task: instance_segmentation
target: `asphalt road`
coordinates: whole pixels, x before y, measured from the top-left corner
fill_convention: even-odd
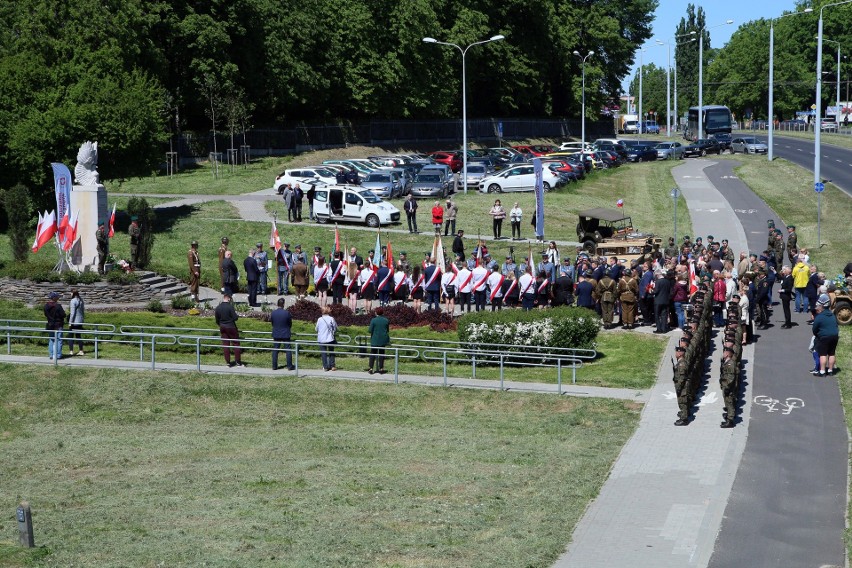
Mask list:
[[[822,157],[820,169],[821,179],[832,182],[849,195],[852,196],[852,150],[822,143],[821,148]],[[801,166],[812,172],[814,171],[814,141],[796,138],[789,138],[775,135],[774,140],[774,155]]]
[[[836,378],[815,378],[808,373],[814,364],[808,348],[811,332],[804,314],[793,314],[797,327],[782,330],[783,312],[779,304],[771,317],[773,328],[756,332],[757,340],[748,393],[753,398],[746,447],[734,483],[709,568],[768,568],[839,567],[845,565],[844,534],[847,484],[848,437]],[[786,235],[786,229],[778,216],[732,173],[736,163],[726,160],[704,170],[707,176],[732,206],[744,228],[750,250],[760,252],[766,247],[767,220],[772,218]],[[778,299],[776,285],[772,299]]]

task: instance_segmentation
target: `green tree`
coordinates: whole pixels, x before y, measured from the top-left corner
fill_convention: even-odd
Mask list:
[[[656,119],[661,128],[666,124],[666,112],[667,108],[666,99],[666,89],[667,77],[665,69],[652,64],[643,65],[642,82],[642,108],[647,120]],[[639,78],[637,72],[630,84],[630,95],[639,97]],[[636,104],[638,109],[638,99]]]
[[[8,223],[8,232],[13,259],[18,262],[26,262],[30,249],[29,240],[32,236],[33,220],[33,208],[29,189],[20,183],[0,193],[0,200],[3,204],[5,209]]]
[[[678,108],[673,111],[678,116],[682,116],[690,106],[698,105],[698,76],[699,66],[698,62],[700,50],[699,39],[699,34],[703,35],[705,58],[705,64],[710,50],[710,36],[706,26],[705,15],[702,7],[696,8],[691,2],[687,7],[687,14],[680,22],[675,31],[678,44],[675,50],[675,63],[677,71],[678,97]],[[696,41],[688,41],[694,37]]]

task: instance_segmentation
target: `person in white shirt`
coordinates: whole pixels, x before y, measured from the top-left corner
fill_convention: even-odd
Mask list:
[[[441,285],[442,291],[445,301],[445,307],[448,314],[454,315],[455,307],[455,300],[457,293],[457,273],[449,266],[442,276]]]
[[[487,285],[489,290],[491,309],[493,311],[502,309],[503,292],[502,291],[505,276],[500,272],[499,267],[495,262],[491,266],[491,272],[487,278]]]
[[[408,297],[411,284],[410,280],[404,271],[401,264],[397,264],[396,270],[393,277],[394,283],[393,296],[394,300],[398,300],[402,304],[404,304]]]
[[[365,264],[359,274],[358,281],[359,291],[359,295],[364,301],[364,307],[365,313],[370,313],[372,306],[372,302],[375,297],[375,271],[372,264]]]
[[[528,267],[528,269],[520,276],[518,284],[520,291],[520,296],[523,310],[528,311],[532,310],[534,306],[536,290],[535,289],[535,280]]]
[[[456,276],[457,286],[457,290],[459,301],[459,305],[462,312],[466,311],[470,313],[471,303],[471,295],[473,287],[473,275],[465,263],[457,263],[460,268]]]
[[[486,286],[488,271],[481,263],[472,270],[473,278],[473,286],[474,300],[476,307],[476,311],[480,311],[485,310],[487,293]]]
[[[318,297],[318,302],[321,308],[327,304],[327,293],[329,286],[329,280],[330,274],[329,265],[325,263],[325,260],[323,256],[318,256],[317,261],[313,268],[313,274],[315,290]]]

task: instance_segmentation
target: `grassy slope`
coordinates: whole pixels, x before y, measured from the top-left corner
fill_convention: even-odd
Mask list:
[[[620,402],[351,383],[157,373],[118,373],[108,370],[29,369],[4,365],[0,367],[0,443],[5,459],[0,462],[7,510],[27,498],[33,507],[39,549],[29,552],[14,548],[8,530],[0,543],[0,564],[7,566],[87,565],[134,566],[317,566],[548,567],[562,551],[575,523],[597,492],[619,450],[639,421],[636,407]]]

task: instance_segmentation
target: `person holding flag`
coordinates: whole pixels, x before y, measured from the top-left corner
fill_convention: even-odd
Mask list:
[[[115,223],[116,213],[116,204],[114,203],[113,209],[110,215],[108,227],[108,237],[113,239],[115,232],[114,227]]]
[[[390,300],[391,294],[393,290],[394,275],[392,270],[388,266],[388,258],[384,258],[376,274],[377,289],[379,298],[380,306],[387,306]]]

